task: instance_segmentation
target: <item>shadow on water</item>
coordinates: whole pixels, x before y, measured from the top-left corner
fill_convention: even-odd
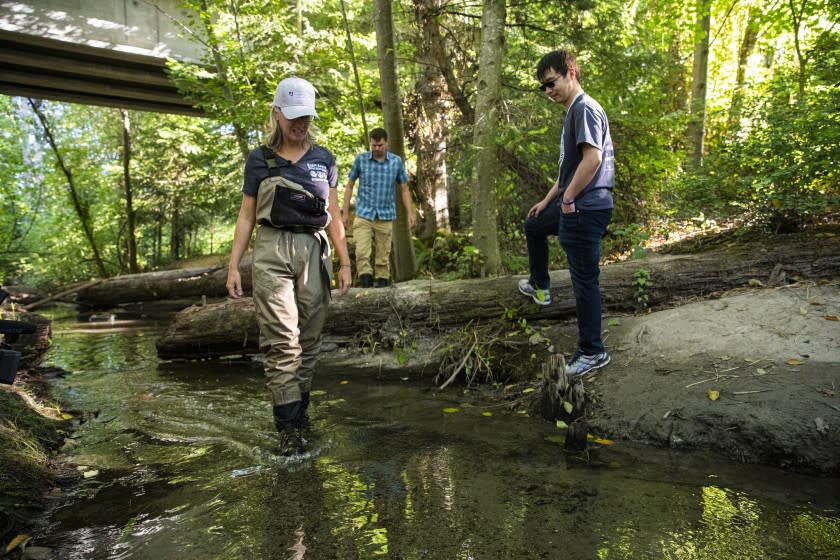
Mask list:
[[[662,558],[733,560],[779,558],[840,558],[840,515],[836,480],[811,478],[759,467],[731,465],[711,457],[641,448],[620,441],[610,446],[592,445],[586,459],[565,457],[554,426],[538,419],[463,405],[455,391],[439,394],[424,385],[382,382],[347,371],[320,371],[313,392],[312,453],[300,460],[278,459],[260,364],[252,362],[159,363],[153,347],[158,330],[83,332],[58,328],[49,361],[74,373],[54,382],[57,397],[87,415],[66,454],[87,476],[65,505],[53,513],[37,544],[51,548],[54,559],[319,559],[497,559],[520,558],[609,559]]]

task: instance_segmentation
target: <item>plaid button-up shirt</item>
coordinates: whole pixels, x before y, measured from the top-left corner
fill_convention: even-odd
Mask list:
[[[401,157],[386,151],[386,159],[380,162],[372,158],[372,152],[367,152],[357,155],[348,176],[351,181],[359,180],[355,209],[356,215],[368,220],[383,220],[396,220],[395,189],[393,185],[407,183],[408,178]]]

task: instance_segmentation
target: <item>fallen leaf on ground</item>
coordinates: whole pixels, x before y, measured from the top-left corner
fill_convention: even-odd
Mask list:
[[[341,379],[340,384],[344,385],[349,384],[349,381],[347,380],[342,380]]]
[[[564,429],[568,428],[568,426],[565,422],[561,420],[557,420],[556,423],[556,427],[559,429]]]
[[[714,401],[718,400],[720,396],[720,392],[716,390],[709,390],[707,394],[708,394],[708,398],[713,401]]]
[[[11,551],[27,542],[29,540],[29,536],[26,534],[19,534],[14,538],[10,541],[5,550],[5,553],[9,553]]]
[[[823,316],[825,320],[834,321],[840,321],[840,319],[835,315],[831,314],[827,314]]]
[[[483,413],[482,411],[482,416],[489,417],[491,417],[493,415],[492,412],[488,411],[484,411]]]
[[[565,401],[563,403],[563,407],[567,414],[571,414],[574,408],[574,407],[571,402]]]
[[[454,407],[450,407],[448,408],[444,408],[443,411],[445,413],[456,413],[460,410],[459,409]]]
[[[533,392],[536,390],[532,387],[527,387],[529,388],[525,388],[522,392],[525,394],[528,394]]]
[[[803,365],[805,362],[796,358],[792,358],[788,360],[785,363],[789,365]]]

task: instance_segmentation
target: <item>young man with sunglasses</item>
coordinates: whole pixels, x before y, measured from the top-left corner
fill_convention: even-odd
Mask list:
[[[548,235],[558,234],[567,258],[575,298],[579,337],[578,347],[566,368],[568,377],[577,377],[598,369],[608,364],[610,360],[601,336],[601,300],[599,280],[600,243],[612,218],[615,169],[613,148],[607,115],[599,103],[585,93],[580,84],[580,73],[574,53],[562,50],[547,53],[538,63],[536,73],[541,88],[553,102],[564,104],[566,111],[561,137],[558,177],[546,196],[529,210],[525,226],[530,266],[530,277],[520,281],[519,290],[540,305],[550,305],[550,283],[548,271]]]

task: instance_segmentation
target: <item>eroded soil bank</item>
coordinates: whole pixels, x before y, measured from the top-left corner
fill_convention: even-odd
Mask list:
[[[822,285],[804,283],[784,287],[734,292],[721,298],[697,302],[643,316],[607,318],[607,343],[613,362],[584,383],[595,401],[589,422],[592,429],[607,436],[677,448],[708,449],[737,460],[835,475],[840,474],[840,321],[840,287],[837,283]],[[559,350],[568,345],[568,328],[557,339]]]

